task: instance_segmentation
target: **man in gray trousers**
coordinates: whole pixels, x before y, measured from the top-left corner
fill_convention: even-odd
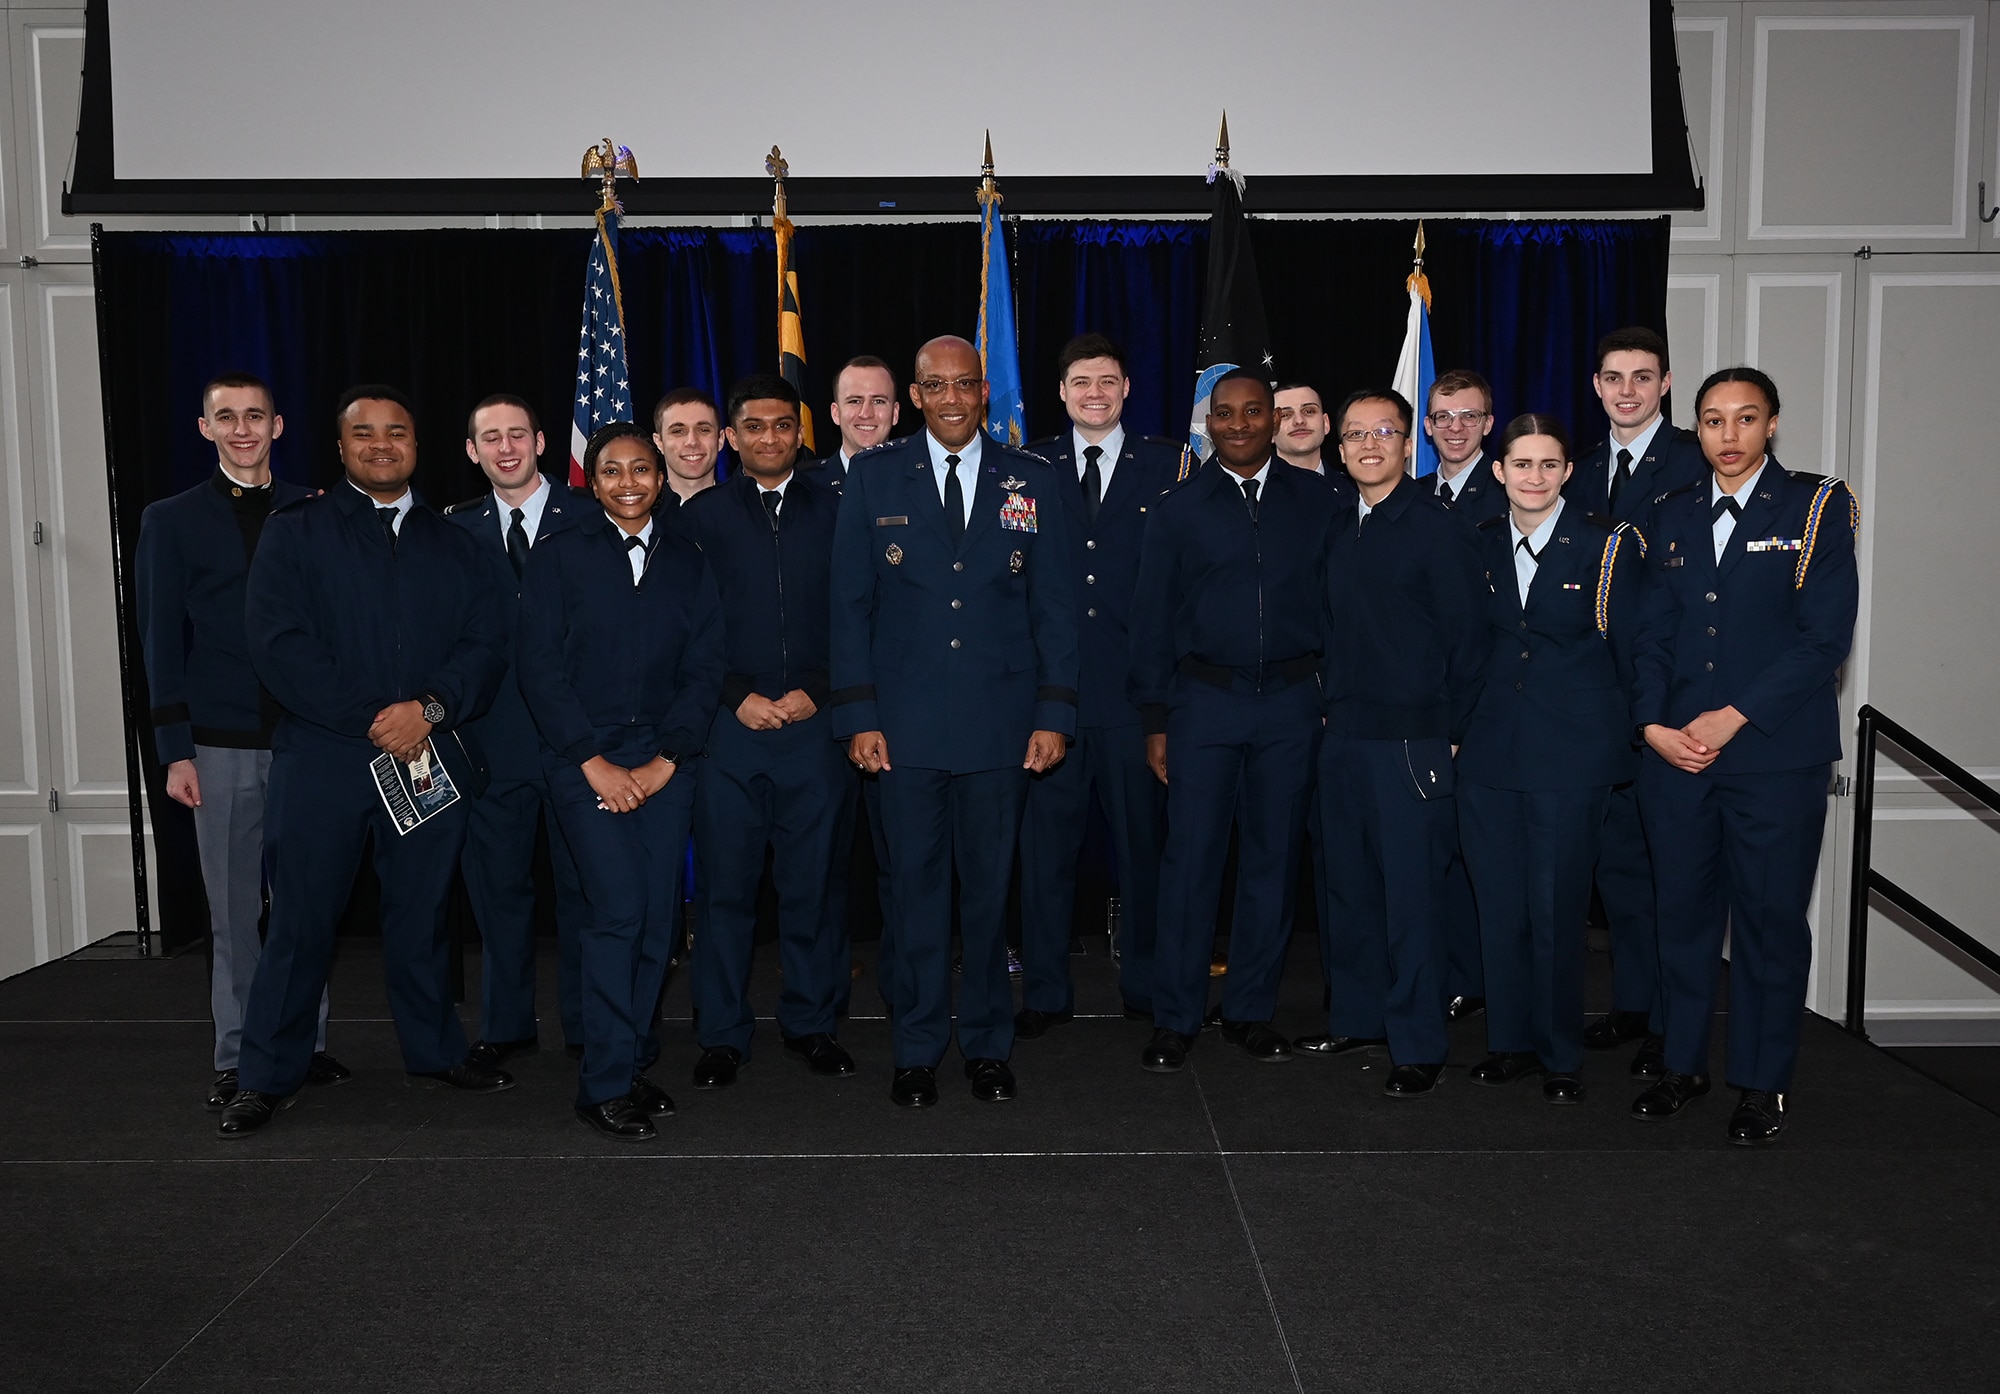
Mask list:
[[[284,428],[267,383],[247,373],[227,373],[206,384],[198,430],[217,447],[217,467],[209,478],[144,510],[135,566],[144,655],[158,757],[167,767],[167,794],[193,811],[203,880],[210,909],[215,1074],[206,1102],[210,1111],[221,1111],[237,1093],[238,1053],[244,1013],[262,946],[264,806],[277,708],[252,671],[245,628],[246,578],[265,520],[273,509],[312,491],[272,479],[271,447]],[[327,1003],[323,995],[309,1083],[338,1084],[351,1073],[326,1052]]]

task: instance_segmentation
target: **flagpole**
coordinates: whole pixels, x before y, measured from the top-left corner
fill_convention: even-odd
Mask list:
[[[998,191],[989,129],[985,134],[981,181],[976,196],[982,210],[981,293],[978,324],[983,328],[989,323],[987,297],[990,282],[991,236],[998,219],[995,215],[1004,198]],[[986,375],[988,355],[987,333],[982,332],[978,346],[982,375]]]
[[[796,229],[789,218],[786,179],[790,166],[775,143],[766,158],[764,168],[774,182],[773,223],[777,270],[777,290],[778,372],[800,395],[799,419],[801,448],[809,453],[817,449],[812,414],[804,401],[806,359],[796,273],[792,263],[793,239]]]

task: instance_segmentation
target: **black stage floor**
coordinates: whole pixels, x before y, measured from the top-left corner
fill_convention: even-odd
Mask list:
[[[404,1083],[370,946],[347,943],[335,982],[333,1048],[357,1077],[305,1096],[258,1138],[223,1145],[202,1105],[209,1034],[200,954],[165,961],[64,960],[0,984],[0,1387],[22,1391],[867,1390],[1367,1391],[1991,1390],[2000,1376],[2000,1118],[1819,1019],[1809,1020],[1790,1133],[1774,1150],[1749,1153],[1723,1144],[1730,1097],[1718,1091],[1666,1125],[1631,1120],[1624,1055],[1591,1059],[1585,1107],[1546,1107],[1534,1082],[1487,1091],[1463,1075],[1482,1045],[1477,1021],[1458,1028],[1452,1068],[1432,1099],[1391,1103],[1378,1094],[1383,1067],[1350,1059],[1257,1064],[1208,1035],[1180,1076],[1147,1076],[1135,1064],[1147,1028],[1121,1020],[1109,962],[1076,959],[1082,1020],[1017,1048],[1018,1102],[975,1104],[948,1062],[942,1107],[912,1115],[889,1105],[887,1023],[857,1018],[842,1033],[863,1069],[852,1081],[814,1080],[765,1033],[737,1088],[695,1094],[684,979],[668,993],[667,1057],[655,1075],[681,1106],[652,1147],[604,1143],[571,1118],[572,1063],[557,1049],[518,1062],[519,1089],[476,1099]],[[1281,1027],[1316,1029],[1318,970],[1304,939],[1294,951]],[[771,1002],[769,949],[760,960],[761,1003]],[[879,1009],[864,976],[856,1010]]]

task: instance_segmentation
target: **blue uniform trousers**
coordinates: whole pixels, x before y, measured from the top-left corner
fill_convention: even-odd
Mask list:
[[[579,1072],[577,1104],[590,1107],[627,1094],[634,1078],[658,1059],[658,1006],[681,908],[684,867],[700,761],[684,761],[666,786],[633,812],[616,814],[603,810],[578,765],[547,759],[551,796],[584,884],[590,910],[580,949],[584,1055]],[[611,762],[633,766],[644,763],[653,752],[607,753]]]
[[[834,741],[824,713],[774,731],[750,731],[727,707],[717,715],[705,754],[695,810],[695,846],[705,914],[692,952],[691,989],[703,1048],[730,1047],[749,1057],[754,1018],[747,994],[759,889],[767,844],[773,849],[772,874],[777,895],[782,986],[776,1009],[782,1035],[796,1037],[835,1030],[835,1010],[848,978],[847,937],[830,932],[827,899],[833,849],[843,805],[852,799],[843,746]]]
[[[1311,791],[1314,754],[1321,730],[1318,684],[1307,680],[1274,691],[1229,690],[1183,675],[1175,677],[1169,703],[1167,739],[1167,826],[1159,882],[1153,999],[1155,1025],[1193,1037],[1206,1012],[1211,963],[1230,825],[1234,820],[1239,832],[1238,879],[1222,1010],[1228,1020],[1263,1022],[1273,1017],[1290,923],[1289,913]]]
[[[1652,1032],[1660,1034],[1663,1026],[1653,862],[1641,820],[1636,782],[1613,787],[1608,803],[1595,874],[1609,927],[1613,962],[1613,1007],[1618,1011],[1647,1012]]]
[[[1024,768],[1005,768],[957,775],[941,770],[895,766],[880,775],[880,804],[892,862],[893,940],[885,929],[884,991],[894,990],[890,1007],[894,1067],[936,1067],[952,1037],[951,948],[953,871],[958,874],[961,969],[956,1040],[965,1059],[1007,1059],[1013,1044],[1013,995],[1006,964],[1005,910],[1027,780]]]
[[[1488,995],[1482,952],[1482,936],[1467,859],[1454,832],[1452,852],[1440,893],[1445,956],[1442,988],[1447,1004],[1452,997],[1483,998]]]
[[[421,1074],[447,1069],[463,1060],[468,1046],[452,997],[445,905],[465,832],[465,798],[401,836],[383,805],[368,765],[376,752],[367,742],[321,737],[295,726],[280,731],[271,762],[266,810],[266,854],[271,900],[266,941],[251,990],[239,1052],[242,1089],[288,1097],[302,1085],[311,1059],[340,915],[348,900],[367,838],[373,833],[375,866],[379,879],[383,966],[389,1004],[407,1071]]]
[[[1456,793],[1463,855],[1476,897],[1485,966],[1487,1045],[1494,1052],[1533,1052],[1550,1072],[1575,1073],[1583,1059],[1585,919],[1609,787],[1527,791],[1503,790],[1461,780]]]
[[[1165,828],[1166,791],[1146,764],[1143,730],[1137,723],[1113,727],[1082,727],[1061,764],[1030,778],[1021,833],[1023,1006],[1053,1014],[1073,1011],[1074,998],[1068,960],[1074,912],[1077,860],[1084,838],[1091,791],[1095,786],[1111,829],[1121,903],[1120,984],[1124,1001],[1134,1008],[1151,1009],[1161,847]]]
[[[1812,949],[1807,913],[1822,844],[1831,765],[1765,773],[1689,774],[1648,758],[1639,778],[1639,799],[1650,844],[1673,874],[1658,879],[1660,966],[1664,1003],[1667,1070],[1706,1075],[1720,954],[1726,928],[1730,943],[1727,1083],[1732,1087],[1787,1092],[1797,1055]]]
[[[1335,1035],[1387,1039],[1396,1063],[1442,1064],[1448,1047],[1443,991],[1443,886],[1457,834],[1454,800],[1448,791],[1422,798],[1413,771],[1417,764],[1449,770],[1449,746],[1443,738],[1409,741],[1328,736],[1322,741],[1318,765],[1327,879],[1321,921],[1322,952],[1331,983],[1328,1030]]]
[[[539,1035],[535,1004],[536,971],[535,892],[532,869],[538,817],[545,807],[556,900],[559,1014],[565,1043],[576,1044],[583,1040],[580,977],[581,933],[587,909],[575,864],[542,780],[494,781],[483,796],[469,803],[462,865],[467,891],[482,940],[481,1036],[488,1041],[518,1041]]]
[[[876,864],[878,900],[882,921],[876,959],[877,984],[885,1006],[892,1004],[889,972],[892,956],[891,906],[892,900],[887,842],[882,823],[878,776],[861,774],[845,759],[845,744],[836,742],[846,782],[832,852],[832,868],[828,888],[828,916],[839,942],[840,961],[850,965],[849,975],[842,980],[836,999],[836,1015],[848,1014],[851,986],[851,956],[850,907],[853,837],[864,812]]]

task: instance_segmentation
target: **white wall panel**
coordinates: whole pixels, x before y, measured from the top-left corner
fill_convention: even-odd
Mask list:
[[[44,827],[39,823],[0,822],[0,951],[0,978],[22,971],[51,958],[50,926]]]
[[[17,54],[26,65],[35,122],[25,133],[32,142],[34,189],[34,244],[39,252],[72,252],[88,249],[88,220],[62,216],[60,199],[74,148],[80,102],[84,28],[71,16],[16,18]]]
[[[1750,11],[1749,126],[1744,198],[1746,242],[1834,243],[1935,248],[1943,241],[1973,245],[1969,227],[1975,112],[1983,113],[1983,64],[1976,61],[1986,12],[1981,5],[1934,13],[1931,6],[1893,5],[1866,10],[1823,6],[1820,13]]]
[[[1731,152],[1733,84],[1730,80],[1737,7],[1677,5],[1674,22],[1680,66],[1683,101],[1689,139],[1705,189],[1705,208],[1699,212],[1681,211],[1672,212],[1672,245],[1694,251],[1727,251],[1733,246],[1734,167]]]
[[[1837,476],[1845,474],[1847,388],[1851,358],[1850,329],[1852,262],[1845,259],[1746,258],[1739,295],[1743,361],[1770,374],[1777,383],[1783,403],[1776,453],[1790,469]]]
[[[68,953],[116,933],[131,933],[136,927],[131,835],[128,821],[66,821],[68,859],[64,932],[67,939],[58,952]],[[153,841],[148,833],[146,844],[149,869],[153,853]]]
[[[0,616],[5,616],[10,633],[0,636],[0,806],[23,802],[38,806],[44,796],[41,754],[41,719],[37,655],[40,633],[39,571],[34,555],[35,497],[18,388],[17,333],[23,317],[14,278],[0,283]]]
[[[1724,256],[1675,256],[1671,258],[1667,299],[1668,342],[1675,375],[1676,390],[1670,395],[1670,415],[1675,424],[1692,427],[1695,390],[1704,377],[1735,355],[1732,330],[1735,293],[1731,258]]]

